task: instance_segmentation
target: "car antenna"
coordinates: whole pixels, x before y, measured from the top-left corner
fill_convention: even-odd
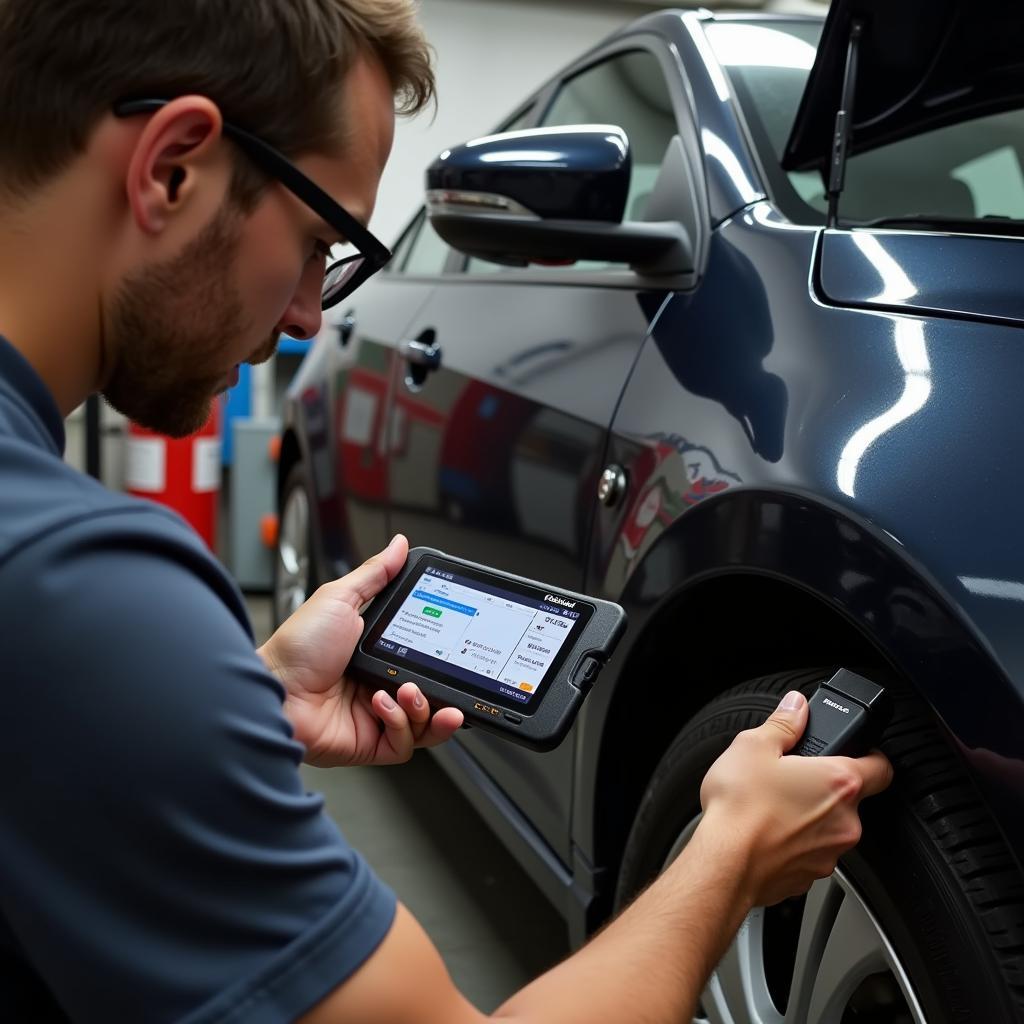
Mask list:
[[[840,107],[836,115],[828,189],[828,205],[827,228],[838,227],[838,202],[844,187],[846,162],[852,129],[853,110],[859,54],[859,47],[864,24],[860,19],[852,21],[848,46]]]

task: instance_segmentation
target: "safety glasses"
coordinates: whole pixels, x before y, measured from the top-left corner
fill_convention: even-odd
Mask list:
[[[322,292],[322,309],[327,310],[349,296],[363,283],[387,264],[392,255],[390,250],[341,206],[277,150],[250,133],[224,120],[222,127],[223,134],[233,142],[262,170],[280,183],[311,209],[336,232],[356,249],[356,253],[327,265]],[[123,117],[155,112],[167,104],[170,100],[153,98],[121,101],[113,107],[116,116]]]

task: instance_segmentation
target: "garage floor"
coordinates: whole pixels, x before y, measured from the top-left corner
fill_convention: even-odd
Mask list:
[[[495,839],[428,754],[419,752],[408,765],[388,768],[302,769],[311,790],[324,794],[328,812],[351,842],[412,911],[436,943],[458,987],[484,1012],[490,1012],[519,988],[565,956],[568,950],[563,922],[540,893]],[[248,596],[248,603],[258,643],[270,633],[270,607],[268,598]]]

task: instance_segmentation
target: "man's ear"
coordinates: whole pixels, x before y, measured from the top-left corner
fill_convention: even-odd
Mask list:
[[[150,234],[157,234],[164,230],[169,220],[193,198],[201,181],[223,189],[227,181],[217,144],[222,137],[222,117],[216,104],[203,96],[185,96],[173,100],[153,114],[136,141],[127,172],[126,187],[128,200],[139,229]]]

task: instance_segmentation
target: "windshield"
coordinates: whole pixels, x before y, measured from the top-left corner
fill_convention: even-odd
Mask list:
[[[1024,112],[1019,110],[966,121],[871,150],[849,158],[839,212],[842,223],[861,223],[907,218],[951,218],[962,222],[1004,217],[1024,221],[1024,175],[1020,159],[1024,142]],[[757,23],[740,21],[709,23],[704,27],[716,55],[729,76],[765,170],[768,186],[779,210],[793,222],[809,224],[824,224],[827,203],[823,178],[818,172],[784,172],[779,164],[813,61],[823,24],[818,20]]]

